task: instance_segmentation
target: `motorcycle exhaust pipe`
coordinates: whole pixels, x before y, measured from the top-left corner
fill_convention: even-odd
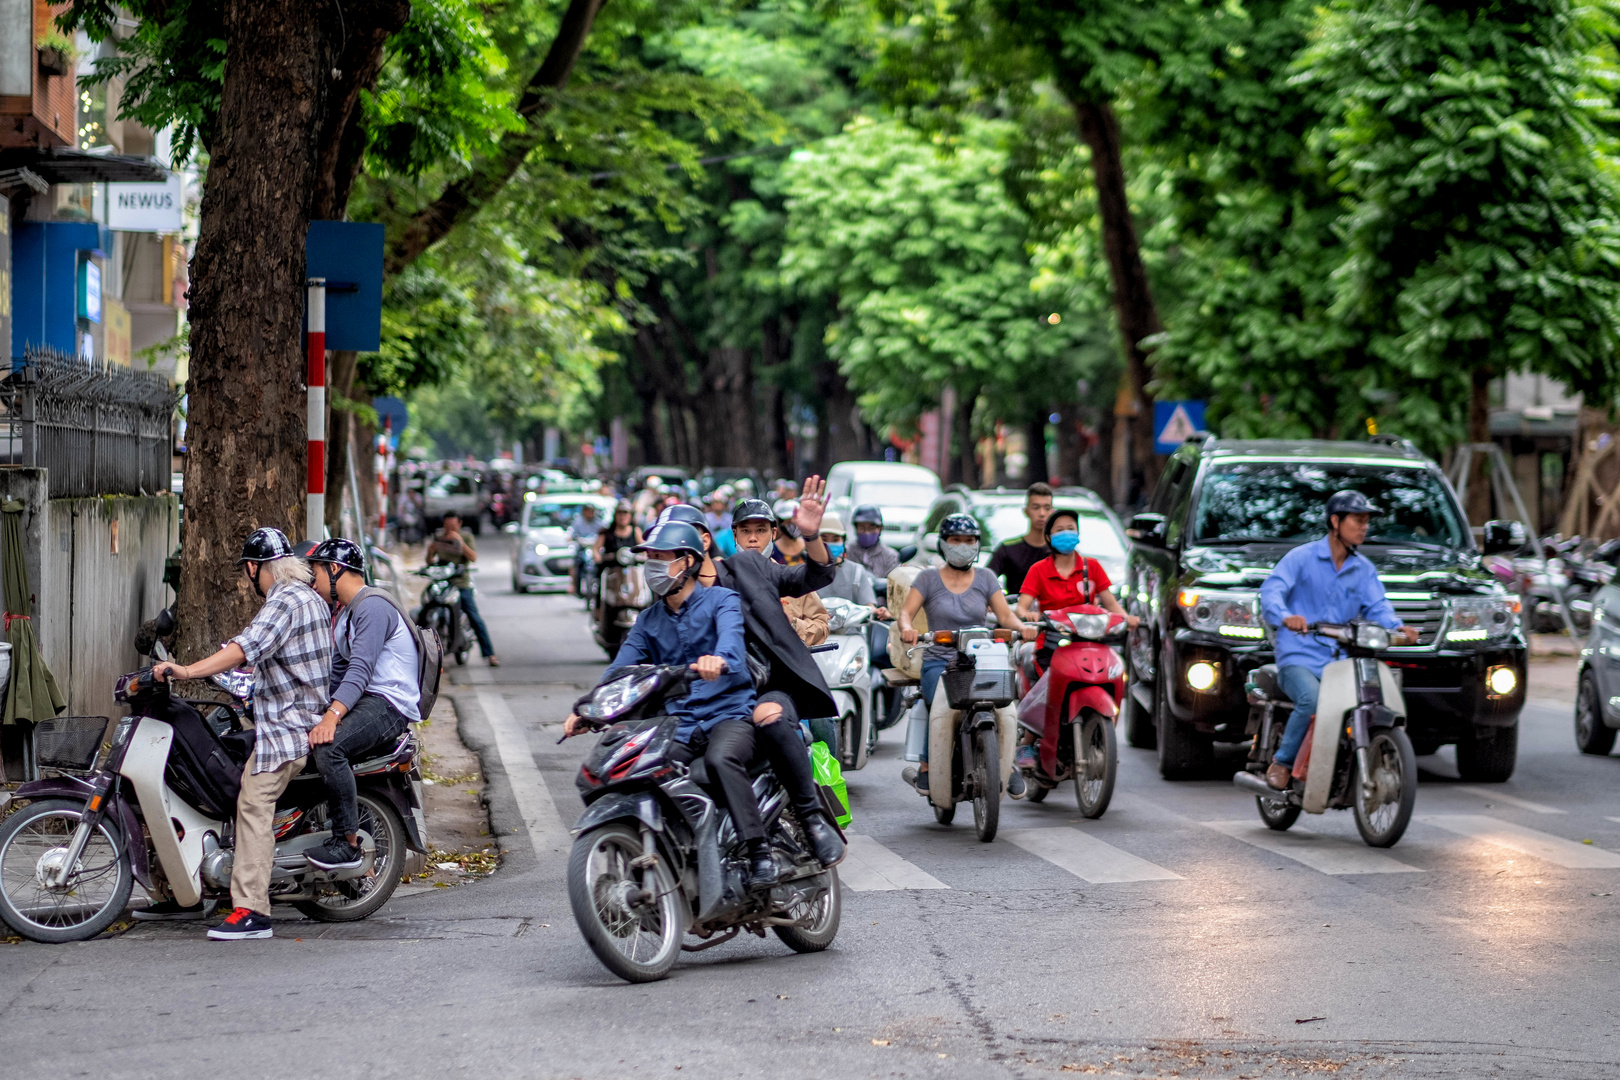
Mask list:
[[[1271,787],[1263,777],[1245,770],[1234,773],[1233,782],[1237,787],[1247,792],[1274,800],[1282,800],[1286,798],[1286,791],[1279,791]]]

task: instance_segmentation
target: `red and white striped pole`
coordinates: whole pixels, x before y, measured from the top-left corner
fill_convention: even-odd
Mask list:
[[[378,480],[378,502],[377,543],[379,547],[385,546],[389,488],[388,477],[391,458],[391,417],[386,417],[377,438],[377,455],[375,470]]]
[[[307,372],[308,400],[308,451],[307,496],[305,539],[319,543],[324,537],[325,469],[325,397],[326,375],[325,348],[325,308],[326,288],[325,277],[307,278],[308,293]]]

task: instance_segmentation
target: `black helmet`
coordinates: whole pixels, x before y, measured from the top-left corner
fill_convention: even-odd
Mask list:
[[[1073,520],[1078,527],[1079,519],[1078,511],[1065,507],[1057,507],[1052,510],[1047,519],[1044,529],[1045,538],[1049,541],[1053,532],[1053,522],[1060,517],[1067,517]]]
[[[883,516],[880,508],[871,504],[863,504],[854,509],[851,520],[852,525],[869,524],[875,524],[881,527],[883,523]]]
[[[274,528],[259,528],[250,533],[244,542],[238,564],[249,562],[268,562],[290,557],[295,557],[296,553],[289,539],[281,530]]]
[[[690,553],[700,561],[705,555],[702,539],[696,527],[685,521],[671,520],[656,524],[642,544],[636,545],[633,550],[640,552],[653,551]]]
[[[1334,493],[1327,501],[1325,512],[1327,523],[1331,526],[1333,517],[1337,515],[1358,514],[1376,515],[1381,512],[1378,507],[1367,499],[1361,492],[1345,489]]]
[[[971,515],[964,513],[955,513],[947,516],[941,521],[938,532],[937,547],[942,555],[946,536],[970,536],[977,540],[982,540],[982,531],[979,522]]]
[[[307,540],[298,542],[294,546],[294,553],[297,557],[308,559],[319,545],[315,542]]]
[[[333,538],[320,542],[308,556],[311,561],[327,563],[335,563],[347,569],[364,572],[364,562],[362,552],[356,544],[344,538]]]
[[[682,522],[693,526],[705,532],[709,531],[703,512],[696,507],[686,504],[678,504],[663,510],[658,519],[659,525],[671,522]]]
[[[733,527],[747,521],[757,520],[766,522],[774,526],[776,519],[770,504],[760,499],[745,499],[738,503],[733,514]]]

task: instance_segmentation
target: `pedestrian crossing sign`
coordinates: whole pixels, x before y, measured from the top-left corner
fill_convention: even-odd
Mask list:
[[[1171,454],[1195,433],[1204,430],[1205,402],[1198,400],[1160,401],[1154,403],[1154,446],[1156,453]]]

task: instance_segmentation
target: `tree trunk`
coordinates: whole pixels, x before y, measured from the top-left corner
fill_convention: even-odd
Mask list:
[[[376,443],[376,428],[355,416],[351,422],[354,433],[351,445],[352,451],[355,455],[355,473],[358,486],[361,520],[356,523],[356,535],[349,538],[361,543],[361,538],[374,532],[378,513],[378,497],[375,447]]]
[[[359,353],[351,350],[330,352],[328,361],[327,450],[325,521],[331,536],[341,536],[341,513],[346,485],[353,414],[346,409],[332,407],[335,401],[350,398],[354,388]]]
[[[1075,100],[1074,109],[1081,136],[1090,149],[1104,247],[1112,283],[1112,296],[1125,353],[1127,384],[1134,411],[1129,423],[1129,442],[1115,437],[1116,455],[1127,451],[1131,459],[1131,483],[1146,491],[1157,478],[1158,464],[1152,444],[1152,400],[1146,387],[1151,376],[1147,356],[1140,342],[1162,330],[1130,210],[1123,167],[1119,125],[1110,105]],[[1116,462],[1116,474],[1121,473],[1122,462]]]
[[[1485,444],[1491,442],[1489,424],[1490,418],[1489,388],[1493,373],[1486,367],[1476,367],[1472,373],[1471,380],[1467,438],[1470,443]],[[1471,524],[1479,525],[1491,518],[1492,502],[1490,476],[1490,459],[1482,454],[1475,453],[1468,483],[1467,514]]]
[[[758,445],[751,356],[748,350],[734,346],[722,346],[709,351],[707,369],[704,376],[705,392],[699,429],[706,447],[703,465],[747,466],[754,463]]]
[[[1048,482],[1050,477],[1046,451],[1046,428],[1048,421],[1049,410],[1043,406],[1026,421],[1025,434],[1027,463],[1024,480],[1026,486],[1038,482]]]
[[[960,472],[959,481],[971,488],[979,486],[976,458],[976,444],[972,431],[972,418],[978,396],[978,388],[971,392],[961,394],[957,408],[957,419],[954,425],[959,453],[958,458]]]

